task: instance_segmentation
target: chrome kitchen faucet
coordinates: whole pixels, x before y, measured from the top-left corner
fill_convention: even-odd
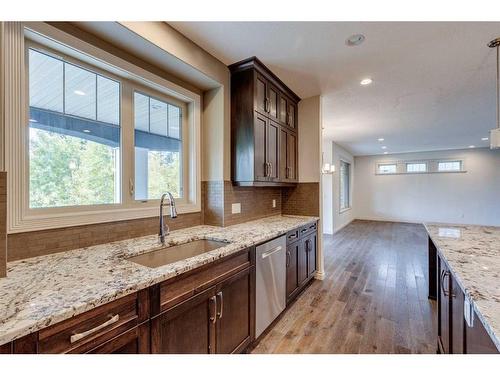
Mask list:
[[[169,202],[170,210],[170,217],[173,219],[177,217],[177,212],[174,199],[171,193],[167,192],[161,196],[160,205],[160,214],[159,223],[160,227],[159,232],[159,240],[164,246],[165,242],[165,237],[170,233],[169,228],[164,219],[163,208],[166,204],[165,203],[165,198],[167,198]]]

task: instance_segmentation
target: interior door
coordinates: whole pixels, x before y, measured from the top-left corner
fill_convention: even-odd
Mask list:
[[[295,133],[289,132],[287,135],[287,159],[286,157],[288,173],[287,171],[288,180],[293,181],[297,181],[298,176],[297,171],[297,160],[298,156],[297,143],[297,137]]]
[[[251,314],[251,268],[242,271],[219,284],[216,295],[217,299],[217,309],[216,352],[222,354],[239,353],[246,347],[251,340],[252,335]]]
[[[269,120],[267,128],[267,143],[266,141],[267,148],[267,152],[268,172],[267,174],[270,180],[279,180],[279,155],[280,151],[279,147],[280,127],[278,124]]]
[[[151,320],[151,349],[152,353],[166,354],[204,354],[215,353],[215,341],[216,305],[215,287],[198,294],[166,311],[157,317]]]
[[[438,306],[438,334],[442,352],[445,354],[451,354],[450,335],[450,300],[449,296],[450,288],[450,273],[447,267],[443,261],[439,258],[439,283]]]
[[[262,75],[255,73],[255,82],[254,103],[254,107],[256,111],[263,115],[267,115],[268,108],[267,97],[267,81]]]
[[[265,117],[255,112],[254,121],[254,170],[255,180],[260,181],[266,181],[268,173],[269,168],[267,162],[266,152],[267,146],[266,144],[267,140],[268,122],[269,120]]]
[[[272,85],[268,83],[268,116],[272,119],[276,121],[280,120],[279,119],[279,114],[278,110],[279,106],[279,91]]]
[[[286,276],[286,287],[287,301],[293,293],[294,293],[298,286],[298,253],[300,245],[300,242],[297,242],[287,245]]]

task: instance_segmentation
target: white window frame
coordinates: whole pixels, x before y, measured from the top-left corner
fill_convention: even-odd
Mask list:
[[[183,198],[177,201],[177,209],[180,214],[201,211],[201,144],[200,140],[201,112],[201,99],[199,95],[97,47],[42,22],[7,22],[4,26],[10,30],[4,34],[8,41],[3,45],[5,56],[5,76],[10,78],[5,82],[6,94],[5,164],[8,172],[8,232],[13,233],[142,218],[158,216],[158,200],[136,201],[132,189],[134,174],[134,153],[123,150],[133,150],[134,138],[133,109],[123,103],[133,103],[132,98],[125,99],[136,86],[139,91],[147,90],[157,96],[184,103],[186,110],[182,117],[182,124],[183,159]],[[29,102],[26,52],[32,42],[41,44],[49,50],[54,50],[69,59],[77,59],[76,64],[84,67],[88,65],[91,70],[120,81],[121,91],[121,114],[121,203],[103,205],[29,209],[29,188],[27,181],[29,171],[28,158],[29,139],[28,124]]]
[[[385,160],[379,161],[375,163],[375,175],[383,176],[384,175],[413,175],[432,174],[455,173],[466,173],[465,164],[465,159],[458,159],[436,159],[414,160]],[[461,162],[461,170],[455,171],[438,171],[438,164],[441,162]],[[426,172],[407,172],[407,164],[426,164]],[[379,167],[385,165],[396,165],[396,172],[390,173],[383,173],[379,172]]]
[[[348,160],[342,159],[340,159],[339,164],[339,213],[342,213],[347,211],[351,209],[352,207],[351,191],[352,175],[352,162]],[[341,169],[342,163],[349,165],[348,182],[348,193],[347,191],[348,197],[347,202],[348,206],[347,207],[343,207],[341,206],[342,196]]]

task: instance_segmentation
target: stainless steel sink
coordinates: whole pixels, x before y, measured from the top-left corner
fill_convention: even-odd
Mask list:
[[[153,251],[129,258],[127,259],[138,264],[151,268],[155,268],[189,258],[208,252],[227,245],[230,243],[219,241],[202,239],[182,244],[168,247]]]

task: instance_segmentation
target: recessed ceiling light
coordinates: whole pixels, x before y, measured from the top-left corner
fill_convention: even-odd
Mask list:
[[[84,129],[83,132],[85,133],[89,133],[92,132],[88,129]]]
[[[487,141],[490,139],[488,137],[484,137],[480,139],[483,141]]]
[[[364,86],[367,85],[371,84],[374,81],[370,78],[366,78],[362,80],[361,79],[360,84]]]
[[[475,146],[473,145],[469,145],[468,148],[475,148]]]
[[[388,154],[387,150],[386,152],[385,150],[384,154]]]
[[[383,146],[380,148],[385,149],[387,148],[387,146]]]
[[[345,42],[347,46],[357,46],[364,42],[365,38],[366,37],[362,34],[353,34],[347,38]]]
[[[81,96],[85,96],[87,94],[83,91],[79,90],[74,90],[74,94]]]
[[[379,143],[380,142],[383,142],[384,140],[384,138],[378,138]]]

